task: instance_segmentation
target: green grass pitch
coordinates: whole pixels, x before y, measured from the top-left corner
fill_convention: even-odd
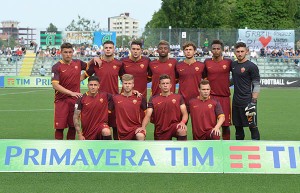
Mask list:
[[[203,192],[208,193],[212,192],[233,193],[237,192],[241,193],[246,192],[270,192],[275,193],[300,192],[300,175],[271,175],[239,174],[153,174],[131,173],[0,173],[0,193],[53,192],[146,192]],[[54,92],[52,89],[30,88],[2,88],[0,91],[0,139],[53,139],[54,132],[53,127],[53,98]],[[299,103],[300,89],[284,89],[266,88],[261,91],[258,104],[258,122],[262,140],[272,140],[295,141],[299,140],[300,134],[299,121]],[[150,123],[147,133],[147,140],[153,140],[153,128]],[[246,139],[250,139],[250,132],[245,127],[246,135]],[[191,139],[191,126],[188,125],[189,130],[188,139]],[[234,127],[231,128],[232,133],[231,137],[234,138]]]

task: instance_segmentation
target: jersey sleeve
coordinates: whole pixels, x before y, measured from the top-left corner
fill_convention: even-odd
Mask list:
[[[82,108],[82,100],[83,96],[79,98],[78,98],[75,104],[75,110],[80,110],[81,112]]]
[[[142,97],[141,106],[141,108],[144,112],[147,108],[147,103],[146,99]]]
[[[59,78],[60,74],[59,70],[59,66],[60,65],[56,64],[52,67],[52,76],[51,74],[52,78],[52,82],[59,82]]]
[[[87,76],[90,76],[94,74],[95,73],[94,68],[95,68],[95,64],[91,64],[88,69],[87,69],[85,73],[86,73]]]
[[[258,65],[253,64],[253,67],[251,69],[251,74],[250,74],[252,82],[254,82],[254,81],[259,83],[260,81],[260,77],[259,70],[257,66]]]
[[[153,103],[153,97],[150,97],[148,104],[148,107],[146,108],[152,108],[153,109],[154,108]]]
[[[87,70],[87,63],[83,61],[80,60],[81,70]]]
[[[215,109],[215,113],[217,116],[217,117],[222,114],[224,114],[224,113],[221,106],[219,102],[217,100],[216,108]]]

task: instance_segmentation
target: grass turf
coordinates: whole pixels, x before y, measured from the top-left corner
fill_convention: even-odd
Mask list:
[[[300,188],[299,182],[300,175],[271,175],[239,174],[152,174],[130,173],[0,173],[0,193],[13,192],[105,192],[215,192],[270,192],[274,193],[289,192],[299,192]],[[53,89],[23,88],[5,88],[0,90],[0,139],[53,139]],[[300,132],[298,128],[298,113],[297,103],[300,89],[277,89],[263,89],[259,98],[258,109],[259,110],[258,121],[262,140],[299,140]],[[147,140],[153,140],[153,133],[152,124],[148,128]],[[191,127],[189,123],[188,127],[189,129],[188,139],[191,139]],[[250,139],[250,133],[246,128],[246,139]],[[231,137],[234,138],[234,128],[232,127],[232,133]]]

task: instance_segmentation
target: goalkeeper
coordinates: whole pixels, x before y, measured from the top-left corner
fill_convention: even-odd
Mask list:
[[[233,84],[234,84],[234,92],[232,106],[232,116],[233,124],[236,130],[236,140],[244,140],[245,136],[243,127],[249,127],[251,134],[251,140],[260,140],[260,135],[257,124],[257,99],[259,94],[260,88],[260,79],[259,70],[256,64],[253,63],[246,58],[246,56],[248,53],[248,49],[245,43],[239,41],[235,46],[235,53],[237,60],[233,62],[231,67]]]

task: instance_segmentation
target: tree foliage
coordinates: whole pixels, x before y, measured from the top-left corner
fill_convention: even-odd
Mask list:
[[[90,20],[80,16],[79,14],[76,22],[74,19],[73,19],[71,23],[64,29],[67,31],[99,31],[100,29],[100,23],[96,23],[94,20]]]
[[[45,30],[48,32],[57,32],[57,27],[52,23],[50,23],[48,28]]]

